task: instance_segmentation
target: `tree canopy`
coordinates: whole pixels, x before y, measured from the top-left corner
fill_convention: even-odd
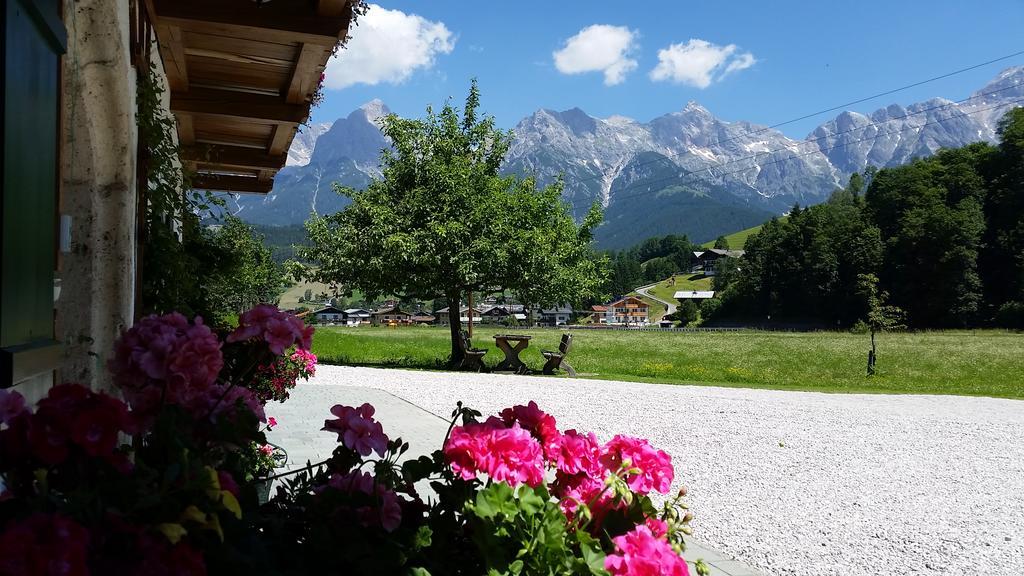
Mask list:
[[[492,117],[479,115],[480,94],[474,81],[462,112],[448,103],[437,113],[428,108],[424,119],[404,119],[392,114],[383,119],[383,132],[394,148],[382,151],[382,175],[364,190],[336,189],[351,199],[351,204],[334,215],[312,218],[306,223],[311,245],[302,252],[316,279],[360,290],[372,298],[383,293],[426,300],[445,298],[452,316],[452,361],[460,360],[458,308],[466,293],[511,290],[530,304],[545,305],[578,301],[599,291],[605,276],[606,263],[592,254],[591,231],[601,220],[601,211],[595,206],[578,225],[561,197],[561,181],[539,190],[534,179],[498,174],[513,135],[496,128]]]

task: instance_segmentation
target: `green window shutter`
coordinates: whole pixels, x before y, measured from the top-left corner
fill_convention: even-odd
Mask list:
[[[38,0],[6,0],[3,30],[3,101],[4,133],[2,163],[3,198],[2,203],[2,282],[0,293],[0,386],[10,385],[19,379],[49,369],[54,358],[53,297],[53,276],[55,258],[58,163],[59,67],[66,37],[57,10],[58,2]]]

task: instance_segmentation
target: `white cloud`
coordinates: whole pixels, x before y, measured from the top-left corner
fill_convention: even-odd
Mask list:
[[[398,84],[406,80],[416,69],[429,69],[434,65],[437,55],[450,53],[454,49],[455,37],[443,22],[434,22],[414,14],[407,14],[399,10],[392,10],[371,4],[367,13],[359,19],[358,24],[352,31],[348,44],[329,60],[325,74],[326,88],[338,89],[360,83],[371,85],[382,83]]]
[[[563,48],[552,53],[556,69],[565,74],[574,74],[603,71],[605,85],[615,85],[624,81],[626,74],[637,68],[637,61],[628,57],[636,47],[637,33],[624,26],[591,25],[567,40]]]
[[[731,73],[752,67],[757,61],[751,52],[739,53],[736,44],[721,46],[699,39],[692,39],[685,43],[672,44],[668,47],[658,51],[659,64],[650,72],[650,78],[655,81],[670,81],[702,88],[706,88]]]

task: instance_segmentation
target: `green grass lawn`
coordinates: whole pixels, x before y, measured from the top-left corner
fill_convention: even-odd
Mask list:
[[[704,291],[711,290],[712,281],[711,277],[694,274],[684,274],[676,276],[674,284],[670,285],[670,279],[663,280],[650,289],[650,293],[657,297],[670,302],[676,302],[674,298],[674,293],[681,290],[698,291]]]
[[[759,231],[762,227],[762,224],[754,227],[739,231],[725,236],[731,249],[735,250],[744,249],[745,243],[749,236]],[[710,241],[701,245],[705,248],[712,248],[716,241]],[[779,221],[784,221],[788,216],[781,216]]]
[[[575,330],[569,362],[585,377],[616,380],[839,392],[958,394],[1024,398],[1024,335],[997,331],[929,332],[879,335],[878,374],[869,378],[864,375],[869,336],[835,332],[787,333],[748,331],[736,332],[687,333]],[[317,330],[313,351],[326,363],[433,368],[441,367],[450,350],[448,329],[439,327],[379,328],[324,327]],[[535,337],[520,357],[536,370],[542,366],[541,349],[556,349],[562,331],[555,329],[534,329],[526,332]],[[490,349],[484,360],[492,366],[503,358],[493,345],[492,335],[516,330],[502,327],[476,327],[473,345]]]

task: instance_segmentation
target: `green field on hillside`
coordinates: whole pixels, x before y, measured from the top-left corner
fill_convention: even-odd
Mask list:
[[[744,249],[747,238],[761,229],[763,225],[759,225],[750,228],[735,232],[725,236],[730,248],[734,250]],[[702,248],[712,248],[716,242],[714,241],[703,243]],[[782,215],[778,220],[783,221],[788,217]]]
[[[956,394],[1024,398],[1024,334],[997,331],[962,331],[885,334],[879,336],[878,374],[866,378],[865,365],[869,341],[868,335],[833,332],[793,333],[751,331],[702,333],[581,330],[573,332],[574,342],[569,361],[584,377],[617,380],[837,392]],[[442,366],[450,351],[449,330],[437,327],[379,328],[350,328],[333,327],[317,329],[313,347],[321,362],[347,364],[434,369]],[[562,331],[555,329],[532,329],[525,332],[535,337],[520,357],[537,371],[543,364],[540,349],[556,349]],[[476,327],[473,345],[488,349],[486,364],[494,366],[503,357],[493,344],[492,335],[516,330],[502,327]]]
[[[683,274],[675,276],[674,283],[671,278],[660,282],[649,290],[650,294],[669,302],[676,302],[674,298],[675,292],[684,290],[691,291],[706,291],[712,289],[712,278],[701,274]]]

